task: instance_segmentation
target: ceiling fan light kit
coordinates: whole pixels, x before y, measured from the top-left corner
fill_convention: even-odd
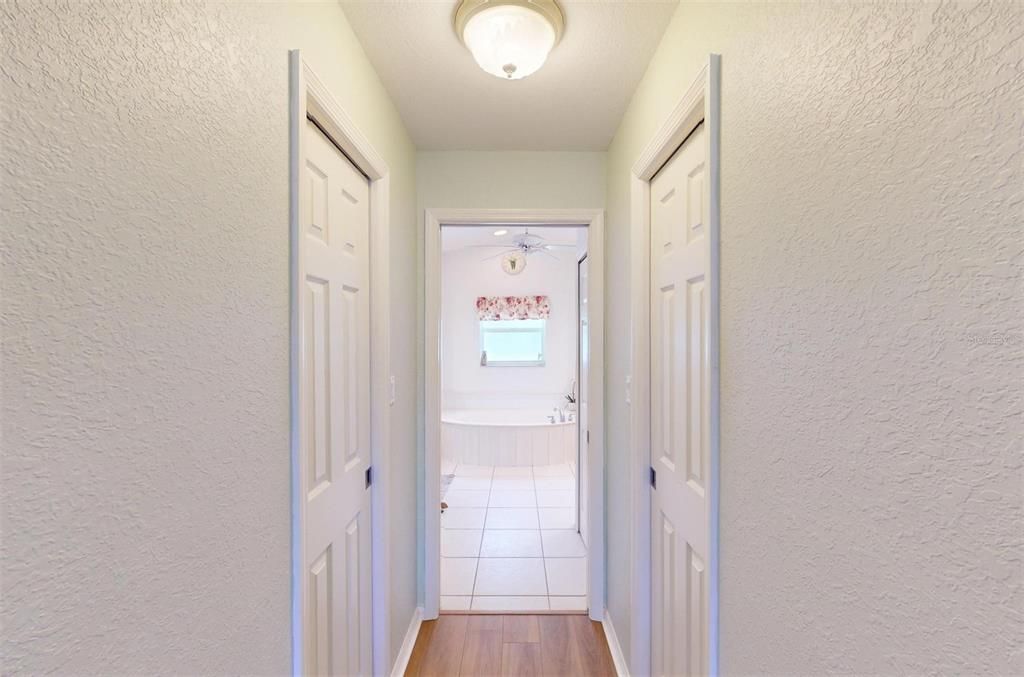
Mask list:
[[[524,270],[527,264],[527,260],[523,253],[515,251],[503,255],[501,261],[502,270],[509,275],[518,275]]]
[[[456,12],[455,31],[483,70],[497,77],[508,80],[521,79],[537,71],[544,63],[550,51],[559,41],[564,31],[564,17],[555,0],[462,0]]]
[[[536,253],[540,253],[552,259],[559,259],[552,251],[560,248],[575,249],[577,245],[571,244],[548,243],[544,237],[531,233],[528,228],[521,234],[513,235],[511,243],[495,245],[477,244],[466,245],[471,248],[496,249],[504,250],[482,260],[501,259],[502,268],[507,274],[518,275],[526,266],[528,257]],[[507,230],[494,232],[494,235],[507,234]]]

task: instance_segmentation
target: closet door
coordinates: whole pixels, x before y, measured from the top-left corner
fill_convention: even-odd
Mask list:
[[[652,492],[652,669],[655,675],[699,675],[707,673],[709,619],[707,567],[709,559],[709,524],[708,481],[710,406],[708,273],[710,269],[710,251],[706,228],[709,207],[705,202],[706,141],[703,124],[697,128],[651,181],[651,400],[652,432],[651,462],[655,483]]]
[[[368,473],[371,459],[369,405],[369,183],[314,124],[307,121],[302,142],[306,161],[300,192],[301,261],[300,318],[300,465],[303,506],[303,595],[304,673],[308,675],[370,675],[372,655],[371,619],[370,500]]]

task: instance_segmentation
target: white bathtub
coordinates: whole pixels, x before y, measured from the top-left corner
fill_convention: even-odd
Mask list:
[[[523,466],[565,464],[575,466],[577,442],[575,421],[551,423],[547,417],[555,412],[527,410],[449,410],[443,412],[441,432],[442,459],[455,463],[500,466]]]

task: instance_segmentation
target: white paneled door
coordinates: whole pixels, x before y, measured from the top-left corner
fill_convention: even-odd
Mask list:
[[[708,672],[709,606],[708,602],[709,524],[709,475],[710,389],[708,276],[710,268],[710,250],[707,229],[709,206],[705,197],[706,145],[704,125],[698,127],[650,182],[651,248],[651,463],[653,471],[652,508],[652,668],[654,675],[702,675]]]
[[[304,658],[303,672],[307,675],[370,675],[371,667],[370,489],[369,328],[369,183],[314,124],[307,120],[303,133],[305,166],[301,168],[299,203],[301,288],[299,325],[301,334],[299,411],[301,420],[299,436],[303,520],[302,575]]]

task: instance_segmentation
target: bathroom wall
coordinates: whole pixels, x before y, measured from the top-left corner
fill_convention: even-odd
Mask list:
[[[63,2],[10,0],[0,4],[0,202],[3,214],[2,477],[2,671],[6,674],[290,674],[292,665],[289,411],[288,50],[297,47],[388,163],[391,171],[391,288],[397,299],[415,298],[415,241],[415,148],[336,2]],[[415,545],[415,320],[411,302],[393,306],[391,353],[398,386],[392,428],[391,580],[392,659],[397,652],[416,604]]]
[[[629,647],[629,409],[623,397],[630,353],[625,327],[629,317],[629,169],[713,52],[722,54],[721,221],[721,431],[720,646],[722,675],[925,674],[1022,674],[1024,579],[1020,557],[1024,503],[1021,455],[1024,352],[1021,250],[1024,195],[1024,7],[1019,2],[803,3],[682,2],[614,138],[608,155],[607,301],[608,597],[618,637]]]
[[[576,373],[577,261],[574,250],[565,249],[558,251],[558,261],[541,254],[530,255],[525,270],[513,277],[501,270],[500,259],[483,260],[494,253],[489,249],[459,249],[444,253],[442,261],[442,323],[443,327],[442,404],[443,409],[508,408],[550,411],[553,407],[566,405],[564,395],[569,392]],[[480,366],[479,327],[475,304],[478,296],[505,296],[546,295],[550,297],[551,313],[546,325],[545,365],[538,367]]]

